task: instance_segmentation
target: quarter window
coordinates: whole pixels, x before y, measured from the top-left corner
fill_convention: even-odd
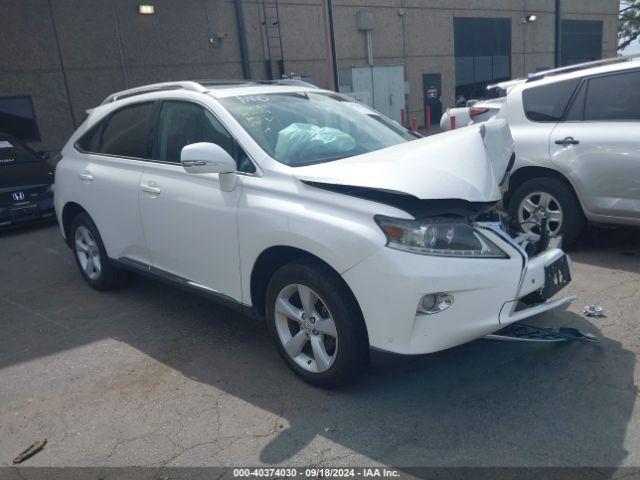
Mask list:
[[[637,71],[593,78],[588,81],[587,95],[584,118],[589,121],[640,120],[640,72]]]
[[[526,117],[530,120],[540,122],[555,122],[560,121],[575,89],[580,79],[572,79],[541,86],[530,88],[523,91],[523,100]]]

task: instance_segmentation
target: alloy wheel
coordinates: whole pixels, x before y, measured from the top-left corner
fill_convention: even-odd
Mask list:
[[[546,214],[548,218],[547,227],[551,235],[556,235],[561,231],[563,220],[563,214],[561,206],[557,199],[547,192],[538,191],[529,194],[521,201],[518,207],[518,220],[523,231],[540,234],[540,230],[539,225]]]
[[[277,296],[275,304],[275,324],[278,337],[287,355],[301,368],[312,373],[320,373],[328,370],[334,363],[338,349],[338,342],[336,326],[331,314],[325,303],[319,295],[309,287],[299,284],[291,284],[284,287]]]
[[[86,275],[92,280],[96,279],[100,276],[101,270],[101,261],[99,248],[90,230],[86,226],[82,225],[76,229],[75,236],[75,251],[79,262]]]

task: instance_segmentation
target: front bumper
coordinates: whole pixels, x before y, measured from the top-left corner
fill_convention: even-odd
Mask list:
[[[400,354],[423,354],[450,348],[490,334],[509,324],[562,305],[570,301],[569,297],[517,311],[518,300],[543,287],[545,280],[545,267],[563,256],[564,252],[558,248],[550,248],[531,259],[504,236],[485,230],[485,235],[509,255],[507,259],[454,258],[427,256],[404,252],[384,247],[367,259],[343,273],[343,277],[351,288],[362,310],[367,328],[371,347]],[[417,306],[423,295],[440,292],[454,295],[454,302],[449,309],[430,315],[416,315]]]

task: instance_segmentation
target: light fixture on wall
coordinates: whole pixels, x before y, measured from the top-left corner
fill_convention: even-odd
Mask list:
[[[155,9],[154,5],[144,4],[142,4],[138,6],[138,13],[142,15],[151,15],[155,14]]]
[[[537,15],[533,14],[530,14],[525,17],[521,18],[520,23],[522,24],[526,24],[535,22],[537,19]]]

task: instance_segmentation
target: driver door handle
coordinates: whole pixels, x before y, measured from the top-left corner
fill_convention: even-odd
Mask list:
[[[579,141],[574,139],[573,137],[567,137],[561,140],[556,140],[555,143],[559,145],[566,146],[571,145],[575,145],[579,144]]]
[[[149,183],[151,184],[142,184],[140,188],[144,192],[153,195],[158,195],[161,193],[161,189],[154,183]]]
[[[90,172],[86,171],[82,171],[84,172],[80,172],[79,175],[78,175],[81,181],[87,182],[89,183],[93,181],[94,179],[93,175]]]

